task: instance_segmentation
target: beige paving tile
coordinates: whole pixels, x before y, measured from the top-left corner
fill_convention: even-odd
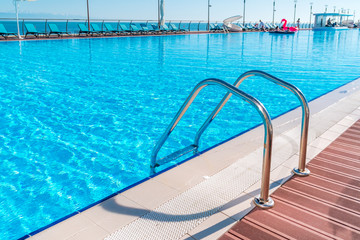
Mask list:
[[[282,165],[273,170],[270,174],[270,179],[274,182],[276,182],[280,184],[281,185],[285,183],[287,181],[293,176],[292,171],[292,169]]]
[[[221,236],[230,228],[237,222],[224,214],[220,212],[218,212],[210,217],[201,224],[189,232],[188,234],[195,239],[200,240],[212,240],[217,239]]]
[[[229,147],[225,148],[227,149],[221,149],[217,151],[211,152],[206,153],[200,156],[198,160],[200,163],[198,164],[203,164],[207,167],[203,171],[204,175],[205,173],[210,176],[218,172],[217,168],[218,169],[223,169],[235,162],[239,157],[239,152],[241,152],[241,150],[237,149],[233,146]]]
[[[352,114],[350,114],[347,116],[353,119],[355,119],[355,121],[359,120],[360,119],[360,115]]]
[[[85,216],[98,225],[110,233],[115,231],[126,225],[149,212],[149,210],[129,199],[121,195],[117,195],[117,196],[106,201],[92,208],[87,210],[81,214]]]
[[[354,111],[350,114],[358,117],[360,117],[360,109],[358,109]]]
[[[320,149],[312,146],[308,146],[307,149],[307,159],[312,159],[322,151],[324,149]]]
[[[272,171],[278,167],[280,166],[294,155],[296,154],[294,154],[290,155],[286,153],[280,151],[272,154],[272,156],[271,171]]]
[[[310,125],[308,133],[308,143],[310,143],[317,139],[320,136],[326,132],[331,126],[323,125],[322,123],[318,123],[316,124]]]
[[[261,148],[259,148],[255,151],[242,158],[238,161],[244,169],[247,169],[255,171],[260,173],[262,168],[263,156],[263,149]]]
[[[233,150],[232,151],[228,151],[222,150],[221,152],[217,151],[214,154],[210,153],[206,153],[198,157],[191,160],[191,164],[190,165],[195,169],[200,169],[201,175],[206,176],[211,176],[215,174],[219,171],[227,167],[236,161],[238,158],[231,153],[235,152],[236,155],[236,153],[240,151],[238,150],[237,152]],[[229,157],[226,156],[231,156]]]
[[[342,134],[335,132],[331,131],[327,131],[321,135],[322,138],[327,139],[333,141],[341,135]]]
[[[86,231],[90,229],[94,228],[97,226],[92,221],[85,217],[79,214],[78,214],[62,222],[61,222],[54,226],[31,237],[31,238],[28,239],[35,240],[63,240],[69,238],[82,231]]]
[[[172,198],[179,194],[179,192],[172,188],[162,183],[156,181],[151,179],[140,185],[126,191],[122,195],[129,199],[146,208],[151,210],[166,202]]]
[[[349,119],[354,121],[355,123],[359,118],[359,117],[355,115],[349,114],[345,117],[345,119]]]
[[[285,135],[281,135],[276,137],[275,136],[273,143],[273,152],[280,152],[283,154],[292,155],[299,151],[299,147],[300,137],[297,136],[293,137]]]
[[[82,231],[81,231],[77,233],[73,236],[65,240],[101,240],[105,238],[109,233],[100,227],[99,226],[95,226]]]
[[[348,128],[348,127],[340,125],[341,124],[337,124],[333,126],[328,130],[330,131],[337,132],[335,133],[340,133],[340,134],[347,130]]]
[[[235,199],[226,204],[221,208],[221,212],[228,216],[229,217],[237,221],[241,220],[241,219],[255,207],[255,205],[253,202],[254,197],[246,193],[242,193]]]
[[[329,145],[333,142],[332,141],[328,139],[320,137],[318,137],[315,141],[311,142],[310,145],[311,146],[315,147],[319,149],[324,149]]]
[[[194,186],[204,180],[205,180],[203,172],[203,171],[197,169],[197,164],[192,162],[193,161],[188,161],[190,162],[185,163],[180,167],[176,167],[170,171],[168,171],[159,175],[154,178],[154,180],[162,183],[168,186],[181,192],[183,192],[188,189]],[[206,166],[202,166],[202,168],[206,168]]]
[[[300,127],[295,127],[297,128],[294,128],[283,133],[281,134],[291,139],[295,139],[296,142],[296,139],[300,139],[300,133],[301,135]]]
[[[338,113],[343,113],[348,114],[354,111],[357,107],[357,106],[348,101],[344,101],[340,104],[334,105],[334,112],[338,114],[333,114],[332,113],[333,119],[337,119],[335,118],[341,114]]]
[[[273,123],[274,133],[283,133],[297,127],[301,124],[301,115],[300,111],[299,114],[292,114],[292,111],[291,114],[287,114],[273,120]]]
[[[356,121],[355,120],[348,117],[345,117],[344,119],[337,123],[343,126],[349,127],[353,125]]]

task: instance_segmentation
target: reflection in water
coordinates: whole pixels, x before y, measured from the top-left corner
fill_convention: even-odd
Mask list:
[[[241,51],[241,60],[245,59],[244,58],[244,51],[245,39],[247,34],[242,34],[242,38]]]
[[[206,66],[208,69],[209,65],[209,56],[210,42],[210,38],[209,34],[207,34],[207,38],[206,40],[207,44],[206,55]]]
[[[271,41],[270,42],[270,62],[275,61],[276,63],[278,57],[279,57],[277,53],[281,50],[289,49],[288,50],[289,53],[290,51],[290,59],[293,59],[294,51],[296,51],[295,45],[296,46],[297,45],[299,40],[298,36],[293,35],[281,34],[270,34]],[[295,42],[295,36],[296,38],[296,45]],[[291,47],[289,47],[289,46],[291,42]]]
[[[309,57],[310,43],[310,41],[311,31],[308,31],[307,44],[306,58],[307,57]]]
[[[272,35],[271,39],[270,43],[271,41],[270,50],[270,62],[272,62],[273,58],[273,48],[274,42],[274,38]]]
[[[157,37],[158,39],[158,67],[159,65],[160,69],[162,69],[164,65],[164,59],[165,49],[164,45],[165,43],[163,37]]]
[[[22,55],[22,49],[23,41],[18,41],[19,45],[19,55]]]
[[[287,36],[291,38],[291,55],[290,59],[293,60],[294,52],[294,45],[295,37],[296,36],[292,35]]]
[[[92,43],[91,39],[88,39],[89,53],[89,64],[92,65]]]

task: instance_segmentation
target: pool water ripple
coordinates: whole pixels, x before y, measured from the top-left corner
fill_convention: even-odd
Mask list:
[[[145,37],[14,42],[0,42],[0,224],[0,239],[16,239],[83,208],[149,176],[150,155],[155,144],[194,86],[200,81],[207,78],[220,78],[232,84],[241,73],[252,69],[262,70],[296,85],[310,100],[360,76],[360,43],[358,29],[344,32],[320,32],[302,31],[293,36],[277,36],[266,33],[193,35],[153,37]],[[260,118],[248,103],[233,97],[220,113],[202,137],[201,146],[202,151],[261,122]],[[192,143],[195,133],[226,92],[210,86],[207,91],[201,92],[159,154],[160,157]],[[298,100],[287,91],[262,79],[254,77],[247,80],[239,87],[262,101],[273,118],[299,105]]]

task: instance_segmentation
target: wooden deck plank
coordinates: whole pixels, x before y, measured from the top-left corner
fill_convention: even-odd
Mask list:
[[[287,182],[273,193],[272,196],[275,201],[275,205],[272,209],[264,210],[256,208],[247,215],[225,234],[220,239],[224,240],[231,239],[271,239],[275,238],[300,239],[360,239],[360,119],[350,127],[339,137],[311,161],[308,165],[312,175],[302,178],[295,175]]]

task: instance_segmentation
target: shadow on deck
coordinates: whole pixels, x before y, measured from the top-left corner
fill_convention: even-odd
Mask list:
[[[264,210],[257,208],[253,210],[221,237],[220,240],[249,239],[302,239],[306,240],[311,239],[360,239],[360,119],[312,160],[307,167],[311,171],[311,175],[303,178],[294,176],[271,195],[276,204],[272,209]]]

